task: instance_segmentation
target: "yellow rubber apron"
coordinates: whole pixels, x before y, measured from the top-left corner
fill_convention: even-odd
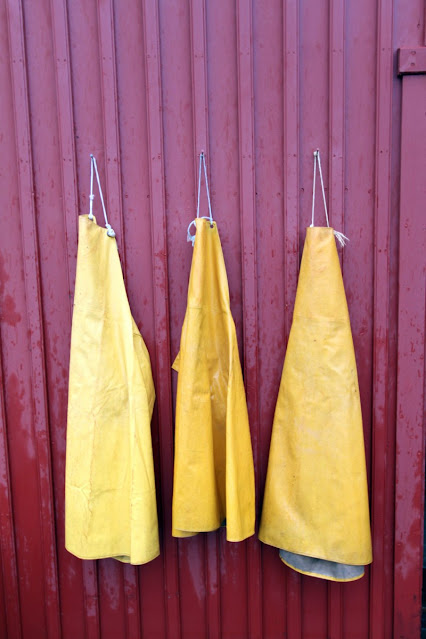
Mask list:
[[[155,396],[148,351],[131,314],[123,279],[114,232],[107,220],[95,159],[91,157],[91,185],[90,214],[79,216],[79,237],[71,345],[67,433],[65,521],[67,550],[83,560],[110,557],[133,564],[142,564],[155,558],[159,553],[157,514],[150,425]],[[107,230],[97,225],[92,213],[93,188],[93,167],[96,172]]]
[[[293,319],[275,413],[259,537],[264,542],[280,549],[280,557],[285,564],[302,573],[337,581],[351,581],[362,577],[365,565],[372,561],[366,469],[361,410],[356,365],[348,311],[336,245],[336,237],[343,243],[346,238],[328,226],[328,212],[326,228],[310,226],[307,231],[301,265]]]
[[[226,521],[228,541],[241,541],[254,533],[255,510],[253,462],[247,408],[234,322],[231,313],[227,278],[218,229],[212,218],[204,155],[201,153],[196,226],[196,235],[192,238],[188,228],[188,237],[193,241],[194,249],[189,284],[187,308],[181,335],[180,351],[172,367],[179,372],[177,392],[173,502],[173,536],[178,537],[191,536],[199,532],[216,530]],[[202,160],[204,169],[210,212],[209,218],[199,218],[199,198]]]

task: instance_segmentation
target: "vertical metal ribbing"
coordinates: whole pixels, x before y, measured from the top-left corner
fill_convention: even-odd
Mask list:
[[[126,277],[126,269],[124,237],[124,224],[122,206],[121,170],[120,151],[118,102],[116,72],[114,22],[114,14],[112,0],[98,2],[99,45],[101,76],[103,128],[104,136],[106,192],[107,208],[109,220],[116,233],[124,277]]]
[[[255,180],[254,119],[253,52],[252,13],[252,0],[237,0],[238,95],[239,131],[240,205],[240,220],[242,244],[242,264],[244,364],[244,373],[255,470],[255,485],[258,486],[259,470],[260,428],[258,386],[259,388],[258,359],[258,307],[256,233]],[[262,586],[261,547],[254,537],[247,541],[248,593],[247,607],[249,632],[252,639],[262,639]],[[256,514],[260,499],[256,498]]]
[[[171,517],[172,492],[171,473],[173,466],[173,425],[169,323],[167,244],[167,228],[166,224],[162,113],[158,5],[148,0],[142,0],[143,11],[146,73],[150,179],[150,206],[153,262],[152,271],[154,286],[154,317],[156,340],[155,367],[155,380],[160,431],[161,455],[160,461],[161,475],[161,493],[163,520],[163,540],[164,604],[167,639],[180,639],[181,633],[179,594],[179,574],[177,550],[177,541],[171,537],[172,522]]]
[[[299,52],[300,27],[299,22],[299,4],[298,0],[293,0],[284,3],[283,28],[283,51],[284,55],[283,74],[284,98],[284,147],[283,151],[284,161],[283,169],[284,189],[284,222],[285,244],[284,250],[285,278],[285,340],[288,341],[291,326],[294,303],[296,292],[299,267],[299,161]],[[302,600],[301,577],[296,571],[286,570],[287,633],[290,639],[302,639]]]
[[[33,182],[33,175],[27,77],[27,69],[22,1],[8,1],[6,5],[8,21],[15,124],[16,149],[21,228],[24,263],[24,274],[31,367],[33,426],[38,468],[38,485],[40,505],[40,527],[42,536],[44,571],[43,580],[45,611],[46,635],[48,639],[57,639],[61,632],[56,553],[55,526],[49,425],[47,401],[40,276],[39,256]]]
[[[345,106],[345,84],[344,73],[345,69],[344,50],[344,0],[330,0],[329,9],[329,144],[328,152],[329,170],[329,191],[328,204],[330,224],[335,230],[344,233],[344,202]],[[343,596],[341,583],[328,583],[328,631],[330,639],[342,639],[343,627]],[[341,265],[343,258],[343,253],[339,250]]]
[[[61,174],[62,178],[63,212],[65,222],[67,251],[67,261],[70,293],[73,288],[76,269],[76,253],[77,241],[78,207],[76,159],[74,136],[74,122],[69,40],[69,33],[66,0],[59,2],[52,0],[50,2],[52,19],[53,39],[55,58],[56,89],[59,137],[59,147]],[[70,302],[70,313],[73,307]]]
[[[386,615],[384,595],[385,591],[386,521],[386,486],[389,461],[386,454],[386,443],[388,439],[389,420],[388,411],[389,377],[389,283],[390,265],[389,261],[391,197],[390,186],[390,167],[392,111],[392,36],[393,4],[382,0],[378,0],[377,6],[376,89],[375,187],[374,236],[374,317],[373,373],[372,468],[371,478],[372,486],[372,507],[373,563],[371,568],[370,595],[370,639],[385,639],[385,619]]]

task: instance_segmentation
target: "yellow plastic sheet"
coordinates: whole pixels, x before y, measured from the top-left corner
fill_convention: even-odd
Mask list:
[[[150,561],[159,554],[158,528],[150,425],[155,395],[148,352],[131,314],[127,298],[115,239],[107,236],[107,231],[83,214],[79,219],[79,239],[71,347],[67,438],[65,523],[66,527],[66,549],[82,559],[113,557],[121,561],[140,564]]]
[[[302,573],[338,581],[350,581],[361,577],[372,558],[364,445],[357,372],[348,311],[333,230],[329,228],[308,228],[301,266],[293,319],[275,413],[259,538],[264,542],[280,549],[280,558],[288,565]]]
[[[191,536],[199,532],[216,530],[226,520],[228,541],[241,541],[254,533],[255,510],[253,461],[246,402],[234,322],[231,314],[227,277],[217,226],[200,217],[196,222],[196,236],[189,284],[187,308],[181,335],[180,351],[173,366],[179,372],[177,393],[173,503],[173,535],[177,537]]]

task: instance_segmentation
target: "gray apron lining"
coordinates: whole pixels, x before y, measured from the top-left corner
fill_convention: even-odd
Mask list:
[[[289,566],[300,572],[338,581],[348,581],[360,578],[364,573],[364,565],[355,565],[343,564],[335,562],[297,554],[281,549],[280,550],[280,558]]]

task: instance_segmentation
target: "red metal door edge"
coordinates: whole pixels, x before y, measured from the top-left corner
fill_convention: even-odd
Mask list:
[[[426,47],[415,50],[400,49],[398,73],[405,75],[402,81],[400,228],[399,265],[398,355],[397,384],[396,461],[395,532],[394,638],[420,637],[423,545],[424,485],[425,460],[424,395],[425,277],[425,230],[424,226],[426,197],[425,175],[426,169],[426,75],[415,77],[407,74],[426,74]]]

